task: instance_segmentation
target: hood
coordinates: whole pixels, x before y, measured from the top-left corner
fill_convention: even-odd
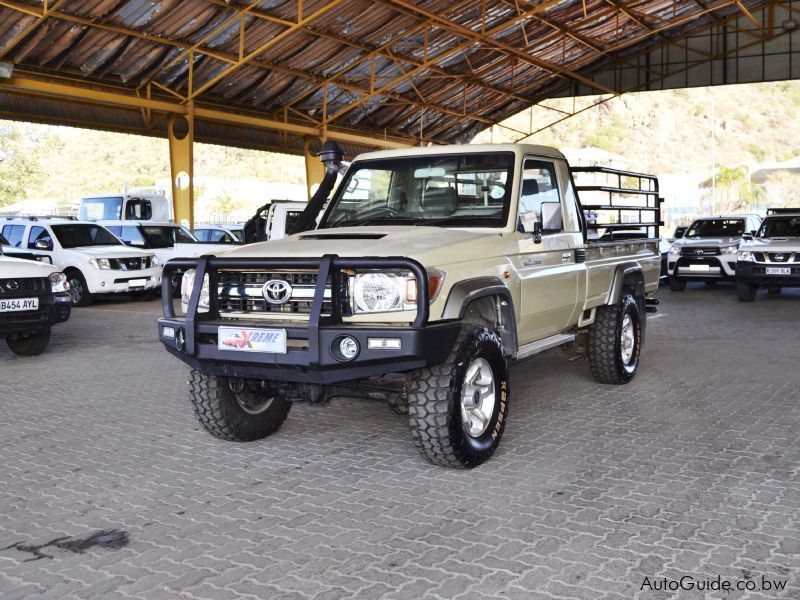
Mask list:
[[[201,256],[205,254],[218,254],[223,251],[232,248],[231,244],[195,243],[177,243],[171,248],[167,249],[171,254],[170,258],[193,258]]]
[[[477,243],[485,238],[498,238],[500,231],[454,229],[420,226],[392,226],[388,227],[372,226],[313,230],[276,240],[241,246],[216,254],[221,257],[321,257],[325,254],[335,254],[345,257],[361,257],[368,256],[391,257],[405,256],[416,260],[426,266],[467,261],[485,257],[486,245]]]
[[[94,257],[109,258],[139,258],[154,255],[151,251],[131,249],[123,245],[109,245],[107,246],[90,246],[71,248],[65,249],[68,251],[77,251]]]
[[[46,277],[50,274],[59,270],[51,265],[27,259],[21,259],[4,256],[0,256],[0,278]]]
[[[740,245],[740,250],[744,250],[760,252],[772,252],[795,253],[800,252],[800,238],[793,237],[787,238],[756,238],[752,241],[744,242]]]
[[[674,244],[680,247],[685,246],[690,247],[694,246],[705,247],[721,247],[741,244],[742,239],[739,235],[734,237],[722,237],[690,238],[682,238],[675,240]]]

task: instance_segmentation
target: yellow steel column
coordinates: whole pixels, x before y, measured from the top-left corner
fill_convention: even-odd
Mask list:
[[[324,178],[325,172],[325,167],[317,156],[313,152],[311,148],[312,138],[305,137],[304,140],[304,153],[307,185],[308,199],[310,200],[312,196],[312,186],[320,184]]]
[[[193,196],[193,115],[191,107],[186,115],[172,115],[168,121],[168,128],[170,163],[174,217],[175,221],[189,228],[194,227]]]

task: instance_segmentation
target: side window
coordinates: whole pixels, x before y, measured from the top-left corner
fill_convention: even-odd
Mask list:
[[[209,236],[210,230],[200,229],[202,230],[194,230],[194,234],[197,239],[202,242],[206,242],[209,241]]]
[[[121,233],[117,234],[126,244],[136,246],[145,246],[146,242],[138,226],[123,226],[121,229]]]
[[[122,227],[120,226],[106,226],[106,230],[107,229],[116,236],[118,237],[121,235],[121,231]]]
[[[138,198],[131,198],[126,205],[126,214],[125,218],[129,220],[148,220],[152,218],[152,208],[149,200]]]
[[[207,241],[223,243],[227,243],[225,239],[227,234],[223,231],[219,230],[213,230],[209,232]]]
[[[37,241],[42,240],[47,241],[51,249],[53,245],[51,236],[48,230],[43,227],[39,226],[32,226],[28,238],[28,248],[35,249],[35,245]]]
[[[522,181],[519,208],[519,219],[524,231],[528,233],[532,232],[534,223],[540,222],[545,232],[553,232],[562,230],[561,202],[556,175],[555,165],[551,162],[534,159],[525,159],[523,166]]]
[[[24,233],[25,227],[24,225],[4,225],[2,231],[3,236],[8,240],[10,245],[16,247],[20,247],[21,245]]]

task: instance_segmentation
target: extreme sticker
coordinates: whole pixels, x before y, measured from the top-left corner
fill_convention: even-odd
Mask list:
[[[252,352],[277,353],[286,354],[286,331],[282,329],[250,329],[227,327],[218,327],[218,349],[225,350]]]

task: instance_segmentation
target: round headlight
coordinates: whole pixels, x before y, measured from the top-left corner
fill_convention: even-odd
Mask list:
[[[402,310],[405,293],[405,278],[385,273],[366,273],[357,275],[354,282],[354,295],[355,307],[358,312],[386,312],[396,310]]]
[[[354,359],[358,356],[360,349],[359,345],[356,339],[350,336],[343,336],[335,339],[332,344],[331,353],[336,360],[343,361],[350,361]]]

